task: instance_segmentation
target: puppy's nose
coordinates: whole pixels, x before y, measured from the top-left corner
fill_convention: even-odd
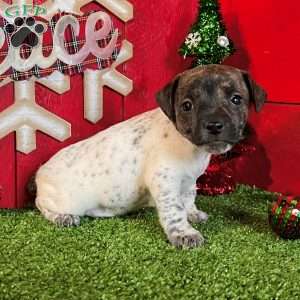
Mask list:
[[[209,132],[210,133],[216,135],[221,133],[223,129],[224,125],[220,122],[208,122],[206,126],[206,128]]]

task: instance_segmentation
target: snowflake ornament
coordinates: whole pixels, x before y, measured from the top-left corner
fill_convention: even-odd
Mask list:
[[[189,49],[195,48],[200,45],[199,44],[201,41],[201,37],[200,33],[196,32],[192,33],[190,33],[187,37],[185,41],[185,43]]]

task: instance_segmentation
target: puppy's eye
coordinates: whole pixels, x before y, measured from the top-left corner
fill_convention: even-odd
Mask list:
[[[188,112],[192,110],[193,106],[192,102],[188,100],[187,100],[183,102],[181,106],[181,107],[184,112]]]
[[[231,102],[236,105],[240,105],[242,101],[242,97],[239,95],[235,95],[231,98]]]

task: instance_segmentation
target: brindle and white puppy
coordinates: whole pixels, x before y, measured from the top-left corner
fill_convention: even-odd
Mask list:
[[[202,244],[204,240],[201,234],[189,223],[207,221],[207,214],[197,209],[194,203],[195,197],[195,181],[207,168],[211,155],[226,152],[243,137],[243,132],[247,119],[249,105],[252,100],[255,104],[256,110],[260,110],[266,98],[265,92],[244,72],[233,67],[218,65],[203,66],[181,73],[156,96],[160,107],[118,124],[87,139],[70,146],[60,151],[38,170],[36,177],[37,191],[36,205],[47,219],[57,224],[66,226],[79,225],[81,216],[104,217],[118,216],[151,204],[157,208],[160,222],[170,242],[177,247],[194,247]]]

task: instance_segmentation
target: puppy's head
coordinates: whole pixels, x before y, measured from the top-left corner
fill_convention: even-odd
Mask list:
[[[215,154],[224,153],[243,138],[243,131],[247,121],[249,104],[253,102],[257,111],[260,111],[266,99],[266,92],[252,80],[247,72],[229,66],[221,65],[208,65],[195,68],[180,74],[170,83],[157,94],[157,101],[162,110],[174,124],[178,131],[191,142],[198,146],[203,146],[209,152]]]

